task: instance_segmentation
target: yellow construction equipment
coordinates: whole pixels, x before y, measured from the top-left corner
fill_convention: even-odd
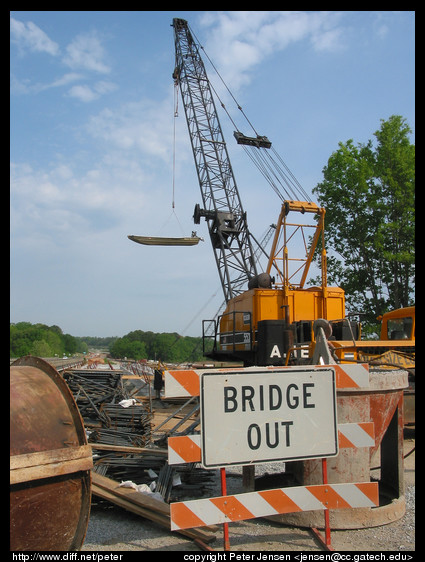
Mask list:
[[[297,201],[285,201],[282,206],[275,232],[266,273],[260,274],[250,280],[248,290],[229,300],[225,311],[215,324],[214,347],[211,356],[222,360],[226,357],[244,361],[245,365],[283,365],[289,348],[295,352],[295,356],[299,361],[311,354],[309,349],[314,341],[313,322],[321,318],[334,322],[338,333],[338,325],[345,317],[345,302],[344,291],[339,287],[327,287],[326,254],[324,240],[324,225],[325,209],[311,202]],[[321,285],[305,288],[305,282],[319,241],[321,245]],[[309,213],[318,218],[315,224],[289,222],[288,217],[289,213]],[[289,252],[297,235],[304,245],[304,255],[296,258]],[[358,323],[351,323],[356,339],[361,335]]]

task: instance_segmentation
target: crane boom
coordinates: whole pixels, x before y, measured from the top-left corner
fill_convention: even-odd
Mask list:
[[[194,222],[198,225],[202,216],[207,221],[211,241],[226,302],[241,293],[248,280],[257,275],[256,264],[245,212],[244,212],[223,136],[207,74],[199,51],[199,47],[192,35],[186,20],[175,18],[173,22],[175,44],[176,64],[173,76],[180,89],[202,197],[203,208],[196,204],[194,215]]]

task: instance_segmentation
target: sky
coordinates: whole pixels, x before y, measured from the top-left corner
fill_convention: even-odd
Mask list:
[[[172,19],[185,18],[219,73],[257,132],[266,136],[308,194],[323,178],[322,170],[340,142],[366,143],[391,115],[402,115],[411,128],[414,143],[415,119],[414,101],[415,15],[413,11],[235,11],[11,11],[10,16],[10,170],[10,321],[56,325],[73,336],[123,336],[131,331],[176,332],[185,336],[201,336],[203,319],[213,318],[224,299],[205,220],[195,226],[192,217],[195,204],[202,202],[180,94],[175,91],[172,75],[175,61]],[[281,201],[233,138],[234,127],[219,105],[219,116],[249,228],[260,240],[270,224],[277,222]],[[165,236],[189,236],[194,229],[205,240],[192,247],[148,247],[129,241],[126,235]],[[242,132],[252,135],[243,116],[204,55],[208,77]]]

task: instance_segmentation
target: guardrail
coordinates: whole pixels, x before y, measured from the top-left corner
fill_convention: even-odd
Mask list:
[[[67,358],[67,359],[55,357],[51,358],[42,358],[50,364],[59,372],[63,371],[69,368],[72,368],[80,366],[84,363],[85,359],[84,357],[79,357]],[[18,358],[10,358],[10,364],[12,364]]]

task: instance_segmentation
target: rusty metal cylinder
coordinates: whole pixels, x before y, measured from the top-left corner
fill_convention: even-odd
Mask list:
[[[92,461],[91,448],[87,444],[83,423],[74,399],[66,383],[57,371],[47,361],[29,356],[18,359],[10,367],[10,547],[11,551],[70,551],[79,550],[83,544],[89,518],[91,498],[91,475]]]
[[[403,516],[405,511],[403,450],[403,390],[408,387],[407,371],[370,371],[370,387],[353,389],[341,389],[337,391],[338,423],[374,422],[375,443],[374,447],[346,448],[340,449],[338,456],[327,460],[327,474],[329,484],[338,483],[369,482],[371,478],[371,471],[374,466],[380,466],[379,492],[380,496],[380,507],[329,510],[331,528],[336,529],[352,529],[377,526],[392,522]],[[323,483],[322,463],[320,459],[287,463],[287,468],[301,485],[314,485]],[[286,514],[270,517],[274,520],[284,524],[306,527],[323,527],[324,520],[322,512],[315,511]]]

